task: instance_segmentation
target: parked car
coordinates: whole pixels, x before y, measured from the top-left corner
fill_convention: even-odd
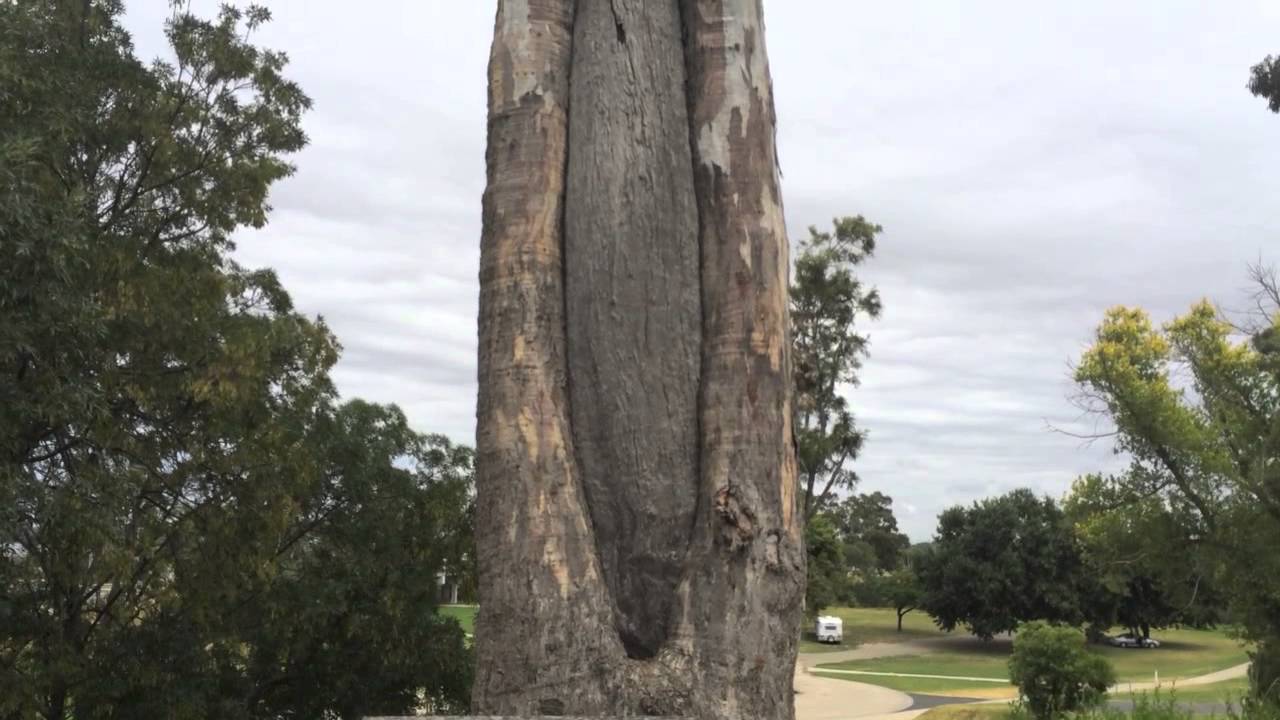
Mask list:
[[[1144,638],[1135,636],[1131,634],[1124,634],[1107,639],[1109,644],[1116,647],[1127,648],[1156,648],[1160,647],[1159,641],[1151,638]]]

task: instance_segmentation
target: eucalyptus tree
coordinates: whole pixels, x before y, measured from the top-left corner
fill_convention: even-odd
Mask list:
[[[791,718],[793,670],[804,585],[803,519],[797,496],[788,311],[788,254],[775,145],[774,104],[759,0],[500,0],[490,58],[487,175],[481,239],[476,523],[481,613],[477,623],[478,666],[473,711],[485,713],[599,714],[612,713]]]

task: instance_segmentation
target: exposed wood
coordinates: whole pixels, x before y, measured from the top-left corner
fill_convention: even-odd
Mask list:
[[[584,0],[579,3],[574,29],[565,220],[565,278],[571,418],[576,452],[607,584],[618,606],[618,629],[630,657],[652,658],[667,635],[674,594],[684,566],[696,504],[698,453],[698,397],[701,333],[698,227],[685,97],[681,19],[676,0]]]

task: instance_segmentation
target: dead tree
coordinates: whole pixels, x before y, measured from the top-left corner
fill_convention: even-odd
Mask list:
[[[792,718],[792,679],[804,584],[803,521],[797,510],[787,319],[788,252],[776,161],[774,109],[759,0],[500,0],[489,66],[489,121],[480,280],[477,522],[480,598],[474,712],[499,714],[658,714],[721,718]]]

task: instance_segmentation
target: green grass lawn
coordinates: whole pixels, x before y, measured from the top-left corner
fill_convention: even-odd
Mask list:
[[[919,716],[918,720],[994,720],[1005,717],[1009,712],[1009,706],[1004,704],[973,704],[971,705],[952,705],[939,707],[931,709]]]
[[[1157,670],[1162,681],[1168,682],[1209,673],[1247,662],[1246,650],[1221,631],[1187,630],[1168,630],[1157,634],[1163,646],[1157,649],[1124,649],[1101,645],[1090,646],[1090,650],[1107,658],[1112,664],[1121,682],[1143,682],[1153,680]],[[819,665],[816,671],[820,673],[823,668],[897,673],[1007,679],[1007,660],[1013,644],[1006,638],[999,638],[989,643],[970,638],[956,637],[931,653]],[[828,674],[827,676],[879,685],[903,691],[963,695],[965,691],[983,690],[981,696],[990,696],[992,691],[1001,692],[1009,686],[977,681]],[[918,630],[920,638],[930,636]],[[846,637],[850,629],[846,624]],[[935,631],[932,636],[942,635]]]
[[[474,635],[474,620],[478,607],[473,605],[443,605],[438,607],[437,612],[441,615],[454,618],[458,621],[466,634],[470,635]]]
[[[1176,687],[1161,691],[1157,696],[1161,702],[1171,700],[1179,705],[1219,703],[1238,708],[1242,698],[1249,688],[1246,677],[1231,680],[1199,686],[1189,686],[1180,689]],[[920,716],[917,720],[1000,720],[1010,715],[1010,707],[1005,704],[968,704],[945,706],[932,709]],[[1124,700],[1135,699],[1144,693],[1115,692],[1109,696],[1114,700]],[[1231,717],[1221,713],[1218,717]],[[1149,692],[1146,697],[1154,697]]]
[[[1125,649],[1106,646],[1092,646],[1092,650],[1106,657],[1113,665],[1121,681],[1143,682],[1153,680],[1157,670],[1162,681],[1171,681],[1181,678],[1194,677],[1248,662],[1248,657],[1244,647],[1221,631],[1207,630],[1171,629],[1152,633],[1163,645],[1156,649]]]
[[[820,665],[814,671],[820,674],[823,668],[923,675],[959,676],[1007,681],[1007,642],[988,651],[951,652],[943,651],[921,655],[903,656]],[[835,674],[826,674],[826,676],[878,685],[905,692],[960,694],[965,690],[984,690],[989,691],[1007,689],[1007,684],[978,681]]]
[[[819,653],[846,650],[868,643],[900,642],[904,640],[946,636],[945,632],[939,631],[928,616],[917,612],[910,613],[904,618],[903,631],[898,634],[896,624],[896,612],[889,608],[855,608],[837,607],[822,610],[822,615],[834,615],[843,619],[844,641],[840,644],[830,644],[818,643],[814,638],[812,622],[805,621],[799,649],[801,653]]]
[[[946,680],[926,678],[885,677],[824,673],[820,667],[812,672],[818,676],[858,682],[889,688],[900,692],[939,695],[955,697],[991,698],[1000,697],[1012,697],[1016,690],[1013,686],[1005,684],[968,682],[959,680]]]

